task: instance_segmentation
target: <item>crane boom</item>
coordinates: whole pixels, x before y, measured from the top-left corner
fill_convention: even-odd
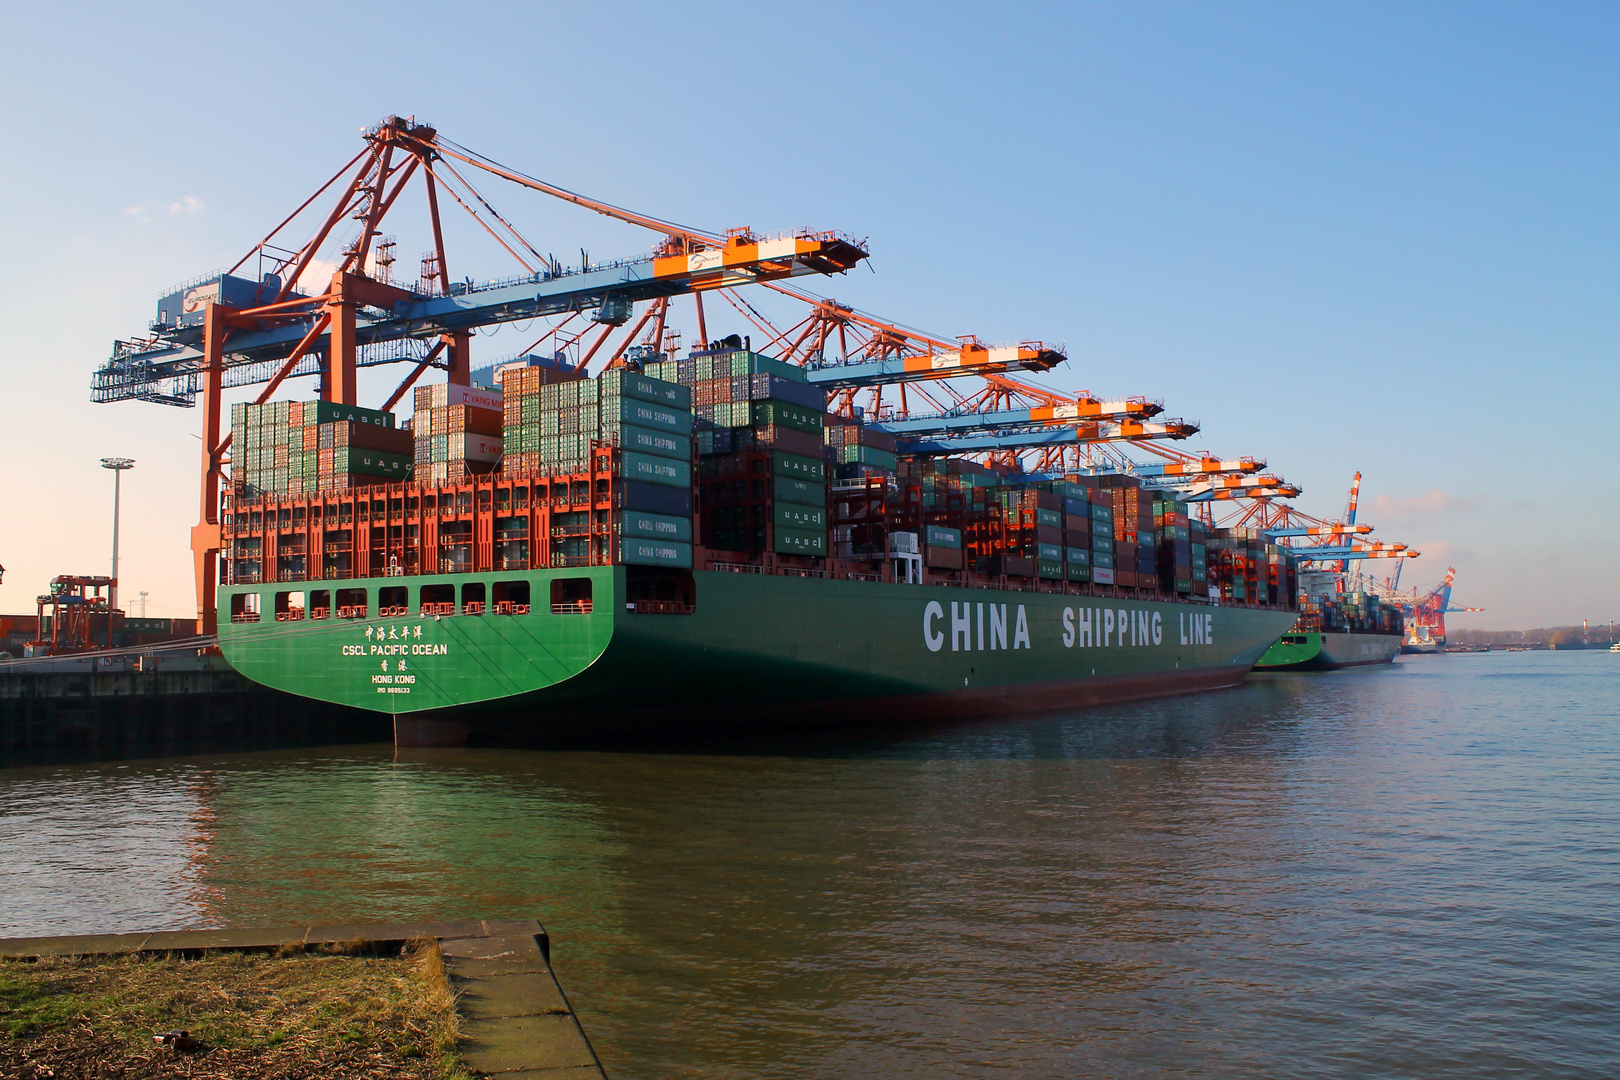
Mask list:
[[[922,457],[934,457],[1075,445],[1086,443],[1187,438],[1198,431],[1197,425],[1178,420],[1159,423],[1129,422],[1084,424],[1063,428],[998,433],[990,435],[964,435],[922,440],[901,440],[898,449],[901,454]]]

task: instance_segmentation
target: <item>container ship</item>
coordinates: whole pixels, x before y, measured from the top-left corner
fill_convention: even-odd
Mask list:
[[[395,429],[392,414],[311,401],[236,406],[232,435],[243,465],[226,502],[219,629],[221,651],[244,676],[294,694],[393,714],[402,744],[456,743],[474,731],[519,739],[562,733],[843,723],[1024,713],[1236,685],[1294,619],[1292,568],[1263,558],[1224,561],[1211,578],[1202,531],[1179,504],[1125,476],[1049,478],[1002,471],[968,461],[903,458],[891,433],[826,412],[826,396],[797,368],[746,349],[723,347],[585,378],[534,357],[504,367],[500,389],[445,385],[417,388],[411,422]]]
[[[1405,630],[1401,607],[1384,602],[1377,594],[1365,592],[1337,593],[1329,590],[1340,575],[1308,571],[1302,574],[1306,590],[1300,601],[1298,622],[1261,656],[1256,671],[1332,670],[1392,663],[1401,650]]]
[[[92,399],[202,406],[202,517],[191,533],[202,627],[240,672],[278,690],[393,714],[400,743],[456,742],[474,731],[504,736],[974,716],[1079,705],[1235,685],[1295,618],[1293,567],[1250,541],[1209,534],[1178,502],[1121,471],[1083,469],[1086,448],[1111,441],[1187,438],[1197,425],[1156,421],[1158,402],[1057,394],[1010,377],[1063,362],[1061,348],[932,338],[783,285],[791,277],[844,274],[867,257],[865,243],[834,232],[705,233],[587,197],[497,164],[408,117],[391,116],[365,132],[362,152],[231,269],[169,291],[146,335],[120,342],[92,382]],[[495,177],[660,234],[650,256],[568,267],[536,250],[473,184],[472,175]],[[441,188],[521,265],[508,278],[452,279],[439,218]],[[383,222],[412,180],[423,184],[431,244],[417,282],[395,281],[396,241]],[[549,329],[515,358],[474,380],[469,351],[475,335],[539,320]],[[415,366],[380,410],[358,406],[358,371],[390,362]],[[780,330],[741,295],[744,285],[809,305],[804,321]],[[760,351],[746,338],[706,332],[705,295],[769,338]],[[699,346],[684,352],[667,320],[677,297],[692,302]],[[319,400],[271,400],[286,378],[317,377]],[[255,400],[224,411],[225,389],[265,383]],[[402,424],[390,410],[410,392],[412,411]],[[414,385],[432,367],[446,372],[444,383]]]

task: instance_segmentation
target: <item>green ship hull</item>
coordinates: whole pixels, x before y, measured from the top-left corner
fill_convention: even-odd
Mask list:
[[[416,612],[389,617],[220,623],[220,647],[231,666],[257,682],[301,696],[394,714],[403,742],[453,741],[470,730],[517,738],[637,730],[748,728],[994,715],[1065,708],[1236,685],[1295,618],[1294,612],[1098,597],[719,572],[695,572],[695,602],[688,614],[648,613],[627,602],[624,566],[317,583],[220,587],[220,610],[230,612],[236,593],[259,593],[260,611],[274,612],[277,593],[331,585],[367,590],[369,611],[377,612],[378,589],[405,587],[414,599],[423,587],[480,582],[492,592],[523,580],[534,597],[549,597],[553,578],[591,579],[590,611],[539,604],[533,613],[426,615]]]
[[[1261,657],[1255,666],[1256,671],[1269,672],[1280,671],[1329,670],[1391,663],[1401,650],[1400,635],[1338,632],[1290,632],[1283,635]]]

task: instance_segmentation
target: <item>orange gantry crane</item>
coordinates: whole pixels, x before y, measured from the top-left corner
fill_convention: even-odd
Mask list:
[[[357,372],[366,367],[406,362],[410,370],[382,406],[390,409],[428,369],[442,369],[452,384],[470,381],[470,337],[482,328],[542,318],[561,318],[540,340],[556,339],[577,354],[576,366],[624,364],[637,341],[657,352],[669,347],[671,300],[692,295],[700,342],[708,339],[704,296],[718,296],[767,337],[763,347],[805,367],[809,381],[828,390],[834,410],[853,416],[857,410],[901,439],[901,453],[924,456],[975,455],[1030,471],[1072,473],[1090,469],[1096,446],[1150,445],[1160,460],[1142,475],[1204,477],[1259,468],[1151,445],[1196,434],[1198,424],[1159,417],[1163,405],[1140,396],[1115,399],[1057,393],[1013,376],[1048,370],[1066,359],[1063,348],[1035,340],[990,346],[971,336],[949,341],[893,324],[784,284],[790,278],[844,273],[867,257],[866,242],[833,232],[802,230],[763,236],[744,228],[714,234],[629,210],[534,178],[455,143],[428,124],[393,115],[364,133],[364,147],[229,269],[190,282],[163,295],[148,334],[115,343],[112,358],[93,375],[93,401],[142,400],[186,408],[202,402],[202,485],[199,521],[191,536],[203,633],[214,630],[213,589],[220,546],[220,487],[232,436],[222,430],[222,394],[228,387],[263,386],[255,400],[266,402],[287,378],[315,376],[322,400],[358,405]],[[471,181],[480,172],[660,234],[650,256],[568,267],[530,242]],[[447,198],[521,269],[502,279],[454,278],[440,209]],[[396,241],[382,229],[412,184],[419,185],[431,244],[415,283],[395,280]],[[738,292],[742,285],[762,285],[810,307],[799,321],[780,331]]]
[[[191,532],[203,633],[214,631],[213,585],[220,546],[219,495],[231,435],[221,431],[223,389],[264,383],[256,400],[265,402],[289,376],[317,375],[322,400],[357,405],[356,371],[370,365],[409,362],[413,368],[385,404],[390,408],[430,366],[444,369],[451,383],[466,384],[470,373],[469,338],[480,328],[548,316],[584,314],[596,332],[580,365],[587,365],[643,302],[666,308],[670,297],[805,275],[843,273],[867,257],[865,243],[833,232],[798,231],[763,237],[744,229],[717,236],[637,213],[529,177],[450,141],[431,126],[394,115],[364,133],[365,147],[230,269],[187,284],[162,298],[149,335],[115,343],[113,357],[93,376],[92,399],[105,402],[138,399],[184,407],[202,400],[203,476],[199,524]],[[565,267],[530,243],[467,179],[473,168],[662,235],[652,256],[606,264]],[[449,195],[524,271],[518,275],[484,283],[452,278],[440,213],[440,194]],[[392,281],[393,249],[380,228],[412,180],[421,181],[434,248],[424,257],[421,279],[409,287]],[[335,189],[306,241],[281,243]],[[336,232],[345,221],[359,223],[347,236]]]

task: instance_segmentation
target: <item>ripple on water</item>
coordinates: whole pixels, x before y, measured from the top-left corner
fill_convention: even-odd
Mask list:
[[[1418,657],[1378,671],[1256,677],[1244,689],[1058,717],[604,752],[458,751],[402,755],[365,747],[0,771],[0,929],[9,934],[366,919],[539,916],[553,933],[559,970],[611,1072],[631,1076],[1135,1077],[1608,1076],[1620,1056],[1616,896],[1616,659],[1600,653]]]

